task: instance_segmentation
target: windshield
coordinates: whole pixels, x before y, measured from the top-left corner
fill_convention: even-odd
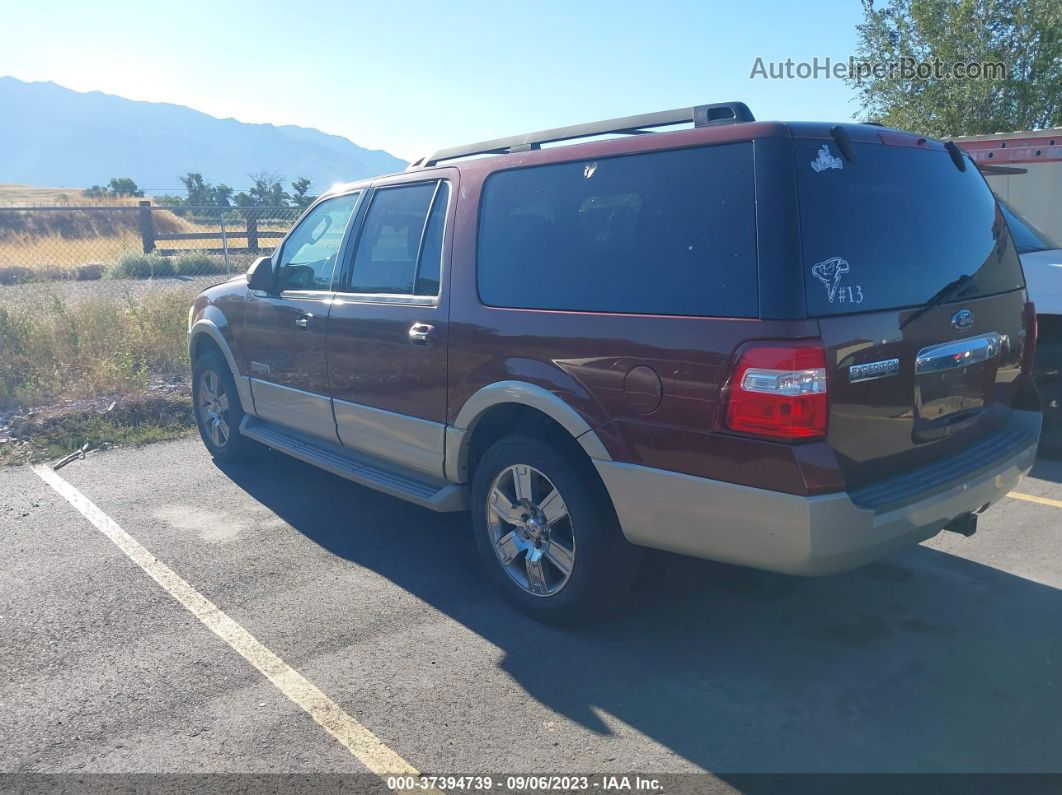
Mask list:
[[[844,159],[833,140],[794,140],[798,184],[808,313],[811,317],[923,305],[948,285],[962,281],[958,289],[949,289],[947,301],[1007,292],[1024,285],[1018,256],[991,190],[970,160],[961,172],[946,151],[866,143],[855,144],[853,160]]]
[[[1014,242],[1019,254],[1023,254],[1060,248],[1059,246],[1044,233],[1019,214],[1003,200],[999,199],[1000,209],[1009,227]]]

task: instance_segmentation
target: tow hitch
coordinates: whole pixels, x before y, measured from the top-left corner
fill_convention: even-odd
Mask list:
[[[966,537],[973,536],[976,531],[978,516],[974,513],[965,513],[951,520],[943,529],[949,531],[958,533]]]

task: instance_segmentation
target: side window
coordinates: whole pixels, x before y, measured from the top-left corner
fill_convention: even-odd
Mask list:
[[[330,289],[338,252],[351,217],[360,197],[360,192],[337,197],[321,202],[303,218],[284,244],[278,258],[277,285],[279,290],[325,290]]]
[[[443,180],[440,184],[434,200],[426,229],[418,263],[415,294],[433,296],[438,295],[440,287],[440,273],[442,258],[442,247],[449,195],[449,183]]]
[[[501,171],[490,177],[484,186],[478,237],[477,276],[480,299],[489,306],[645,314],[755,317],[758,311],[755,202],[751,143],[740,143],[624,156]]]
[[[442,232],[445,216],[445,198],[449,191],[444,181],[378,189],[374,195],[368,212],[355,255],[350,290],[359,293],[436,295],[438,290]],[[440,207],[437,213],[432,207]]]

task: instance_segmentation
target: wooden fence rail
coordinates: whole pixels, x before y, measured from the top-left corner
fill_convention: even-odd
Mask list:
[[[232,232],[224,232],[182,233],[160,234],[154,235],[154,241],[197,240],[219,240],[248,237],[248,233],[236,231]],[[256,235],[260,238],[281,238],[287,233],[282,231],[261,231]]]
[[[155,252],[163,256],[172,256],[192,249],[156,249],[156,243],[162,241],[221,240],[224,245],[220,248],[196,248],[195,251],[214,254],[258,254],[260,249],[259,239],[279,240],[287,234],[286,230],[259,230],[258,225],[260,218],[246,217],[244,230],[226,230],[223,216],[219,216],[222,231],[214,232],[169,233],[156,233],[152,217],[153,206],[149,200],[140,200],[139,205],[139,226],[144,254]],[[229,239],[246,240],[246,245],[236,248],[228,246]],[[226,208],[218,208],[222,214]],[[153,208],[171,210],[175,208]]]

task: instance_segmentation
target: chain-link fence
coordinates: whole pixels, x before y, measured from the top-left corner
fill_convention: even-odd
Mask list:
[[[302,213],[299,207],[236,207],[158,206],[144,200],[137,205],[109,205],[30,207],[0,206],[0,285],[53,280],[137,279],[218,275],[242,272],[256,257],[269,254]]]

